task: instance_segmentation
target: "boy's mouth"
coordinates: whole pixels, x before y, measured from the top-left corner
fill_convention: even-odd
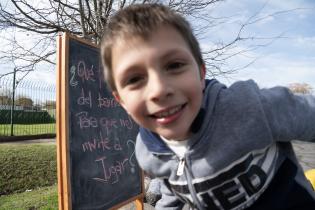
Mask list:
[[[164,124],[169,123],[173,121],[179,117],[182,111],[186,105],[186,102],[185,104],[179,105],[166,110],[161,111],[151,115],[149,115],[157,120],[157,122]]]

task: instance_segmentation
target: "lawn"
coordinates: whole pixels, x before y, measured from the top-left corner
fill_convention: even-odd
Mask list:
[[[57,183],[57,172],[56,149],[56,145],[41,143],[43,144],[0,144],[0,195],[4,195],[21,192],[24,192],[28,190],[36,189],[39,187],[51,186]]]
[[[10,210],[14,209],[15,210],[54,210],[58,209],[58,201],[57,186],[55,185],[53,186],[40,188],[35,190],[23,192],[24,193],[17,193],[4,196],[0,196],[0,209],[3,210]]]
[[[0,206],[0,210],[54,210],[58,209],[57,178],[56,144],[41,143],[29,144],[16,144],[4,143],[0,145]]]
[[[55,129],[55,123],[50,123],[48,124],[14,124],[13,129],[13,134],[14,136],[29,135],[48,134],[53,134],[56,132]],[[11,132],[11,125],[9,124],[0,124],[0,136],[10,136]]]

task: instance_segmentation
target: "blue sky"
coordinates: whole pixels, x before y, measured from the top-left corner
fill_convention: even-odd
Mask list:
[[[315,89],[315,0],[279,0],[275,1],[257,0],[227,0],[209,9],[208,14],[220,21],[225,22],[214,27],[207,28],[206,32],[200,36],[201,47],[205,50],[219,42],[223,42],[227,43],[235,38],[241,24],[258,19],[258,21],[245,27],[241,36],[248,37],[264,38],[250,41],[239,42],[232,51],[249,50],[253,45],[270,43],[269,45],[250,50],[240,55],[231,57],[222,70],[240,68],[236,73],[216,77],[222,82],[228,85],[235,81],[240,80],[254,79],[261,87],[271,87],[277,85],[282,85],[286,86],[292,83],[308,83]],[[50,66],[47,71],[45,66],[41,66],[41,70],[30,74],[26,77],[31,80],[38,80],[49,83],[55,83],[56,78],[54,68]],[[24,34],[17,37],[30,43],[29,38]],[[11,69],[10,65],[2,66],[1,73]],[[255,62],[244,69],[242,67],[255,60]],[[274,38],[280,35],[283,38]]]
[[[231,17],[229,21],[209,31],[206,37],[201,42],[205,49],[209,44],[209,40],[221,40],[227,42],[235,37],[241,23],[246,23],[251,16],[253,21],[259,19],[261,20],[245,27],[243,32],[243,36],[266,38],[271,38],[238,43],[237,49],[246,49],[251,45],[258,43],[265,43],[272,41],[269,45],[247,52],[243,55],[237,56],[229,61],[229,67],[244,66],[255,59],[255,62],[248,67],[240,70],[232,74],[217,78],[228,85],[237,80],[253,79],[262,87],[271,87],[277,85],[287,85],[293,83],[308,83],[315,89],[315,1],[311,0],[280,0],[276,1],[254,0],[240,0],[236,1],[228,0],[220,4],[210,11],[212,16],[219,17]],[[272,39],[272,37],[276,37],[280,35],[281,38]]]

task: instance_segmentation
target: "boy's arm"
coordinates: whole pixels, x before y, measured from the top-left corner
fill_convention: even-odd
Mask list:
[[[298,140],[311,141],[315,141],[315,98],[313,95],[309,95],[293,94],[288,88],[282,87],[277,87],[269,89],[261,89],[261,98],[263,107],[272,133],[275,140],[280,141]]]
[[[162,196],[160,200],[157,203],[155,207],[155,209],[160,210],[178,210],[182,209],[184,205],[173,193],[167,186],[166,184],[167,180],[163,180],[161,183],[161,192]]]

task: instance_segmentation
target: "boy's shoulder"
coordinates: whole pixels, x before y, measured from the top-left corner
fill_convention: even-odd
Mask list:
[[[257,83],[253,80],[252,79],[243,81],[237,81],[233,83],[229,86],[227,86],[219,81],[215,79],[206,79],[206,89],[221,88],[219,89],[225,90],[224,93],[239,91],[245,91],[256,92],[260,89]]]
[[[226,104],[251,100],[255,100],[255,101],[259,98],[260,92],[260,90],[257,84],[254,80],[240,81],[238,81],[232,84],[228,87],[218,81],[213,79],[214,80],[210,80],[206,81],[206,87],[204,96],[205,98],[205,102],[206,104],[213,103],[217,104],[218,103],[222,103]]]
[[[142,169],[144,169],[147,173],[152,174],[156,176],[158,176],[157,170],[161,167],[162,162],[158,160],[158,156],[156,154],[162,153],[166,153],[165,152],[163,148],[163,142],[159,141],[155,134],[141,127],[140,127],[136,142],[135,154],[138,162]]]

